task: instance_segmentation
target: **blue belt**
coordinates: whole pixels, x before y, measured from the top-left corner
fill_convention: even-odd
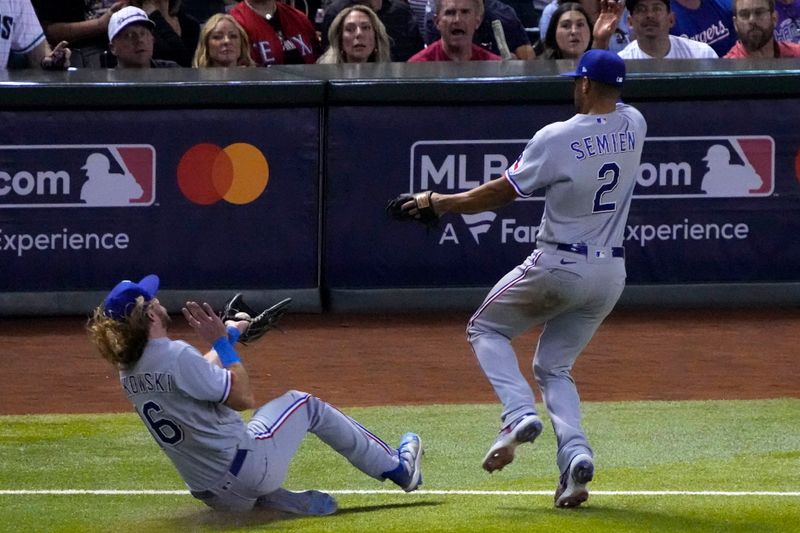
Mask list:
[[[571,244],[557,243],[556,248],[561,251],[569,252],[586,256],[588,255],[588,245],[576,243]],[[622,247],[611,247],[612,257],[619,258],[625,258],[625,249]]]
[[[248,450],[244,449],[238,449],[230,466],[229,471],[233,476],[237,476],[240,471],[248,453]],[[204,490],[202,491],[190,491],[191,495],[196,498],[206,502],[208,505],[212,505],[210,502],[215,499],[215,493],[211,490]]]
[[[233,476],[237,476],[240,471],[244,461],[249,451],[245,449],[238,449],[233,460],[229,469],[229,471]]]

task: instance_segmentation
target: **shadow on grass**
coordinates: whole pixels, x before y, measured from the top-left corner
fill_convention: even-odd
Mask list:
[[[558,509],[554,507],[518,506],[505,506],[496,508],[509,516],[513,516],[518,525],[526,521],[526,517],[531,517],[527,525],[534,527],[539,524],[552,525],[560,520],[568,521],[576,528],[589,525],[603,526],[603,531],[633,532],[646,531],[650,533],[699,532],[748,532],[759,533],[778,532],[771,526],[758,521],[742,521],[739,516],[734,523],[721,522],[718,518],[703,519],[694,514],[681,515],[675,513],[675,509],[661,512],[591,504],[586,506],[568,509]]]
[[[420,507],[434,507],[442,504],[441,502],[421,501],[416,502],[402,503],[381,504],[352,507],[348,507],[343,509],[339,509],[336,515],[342,515],[378,511],[393,509],[402,509]]]
[[[200,530],[217,531],[236,530],[244,528],[264,527],[298,519],[323,519],[343,515],[409,508],[439,506],[440,502],[411,502],[401,503],[380,504],[341,508],[333,515],[326,517],[309,517],[268,509],[257,509],[244,513],[236,513],[213,511],[209,509],[201,509],[167,519],[159,519],[157,524],[151,524],[159,531],[187,531]]]

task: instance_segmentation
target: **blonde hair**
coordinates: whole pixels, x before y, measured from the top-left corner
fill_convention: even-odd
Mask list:
[[[211,33],[217,25],[222,21],[229,21],[234,25],[240,36],[240,54],[237,60],[237,66],[255,66],[255,63],[250,55],[250,47],[248,35],[244,29],[234,17],[226,13],[218,13],[211,16],[201,28],[200,34],[196,51],[193,59],[192,66],[196,68],[202,68],[209,67],[211,62],[208,52],[208,41]]]
[[[102,357],[118,368],[126,369],[133,367],[140,358],[148,341],[151,322],[147,314],[149,304],[141,296],[136,299],[135,306],[129,315],[122,320],[115,320],[106,314],[102,305],[94,309],[92,316],[88,321],[86,327],[90,340],[97,349]]]
[[[375,36],[375,49],[369,56],[368,62],[391,62],[390,41],[384,25],[373,10],[364,5],[358,4],[347,7],[339,12],[331,24],[328,33],[329,47],[318,60],[317,64],[336,64],[347,63],[342,41],[345,19],[350,13],[357,11],[365,14],[370,20]]]

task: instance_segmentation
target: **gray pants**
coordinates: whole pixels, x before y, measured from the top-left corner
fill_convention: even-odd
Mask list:
[[[536,413],[534,393],[521,371],[511,343],[512,339],[534,326],[544,324],[533,361],[533,370],[557,438],[557,463],[561,472],[567,469],[573,457],[580,453],[593,454],[581,426],[580,399],[570,372],[576,359],[615,304],[622,292],[626,276],[624,259],[612,257],[608,252],[601,260],[569,252],[536,249],[530,257],[503,277],[493,288],[470,320],[467,330],[468,338],[480,364],[503,406],[502,420],[507,424],[526,413]]]
[[[376,479],[383,480],[382,474],[393,470],[400,464],[397,451],[350,418],[327,403],[307,393],[296,391],[290,391],[257,409],[248,425],[248,436],[241,444],[231,467],[221,480],[206,491],[192,493],[216,510],[242,511],[251,510],[258,501],[268,502],[272,494],[279,494],[283,500],[288,495],[281,488],[291,461],[307,432],[313,433],[343,456],[362,472]]]

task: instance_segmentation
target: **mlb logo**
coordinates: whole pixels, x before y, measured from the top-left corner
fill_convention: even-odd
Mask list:
[[[132,207],[153,205],[155,198],[155,149],[149,145],[22,145],[16,146],[0,146],[0,208],[89,207]]]
[[[759,196],[765,194],[771,194],[774,188],[774,143],[771,138],[732,137],[721,140],[710,145],[702,159],[707,168],[701,183],[701,188],[708,196],[721,197]]]
[[[642,159],[637,175],[637,184],[633,195],[637,198],[733,198],[770,196],[774,189],[775,142],[771,136],[730,136],[726,137],[648,137],[644,145]]]
[[[110,146],[90,152],[81,168],[85,173],[87,178],[81,187],[80,199],[87,205],[104,207],[111,206],[148,205],[153,204],[154,182],[154,152],[152,147]]]

